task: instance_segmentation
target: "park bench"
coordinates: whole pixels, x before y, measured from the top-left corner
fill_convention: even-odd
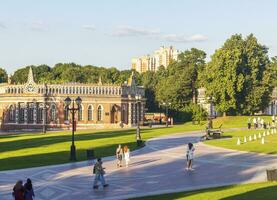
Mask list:
[[[223,132],[221,129],[222,125],[222,123],[218,128],[214,129],[207,129],[207,133],[209,137],[211,137],[215,139],[220,138]]]

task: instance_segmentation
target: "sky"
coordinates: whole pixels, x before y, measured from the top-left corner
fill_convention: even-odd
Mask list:
[[[0,0],[0,67],[5,68],[10,75],[17,69],[29,65],[47,64],[51,67],[60,62],[73,62],[83,65],[88,64],[107,67],[116,67],[120,69],[130,69],[131,58],[151,53],[161,46],[173,46],[182,51],[195,47],[204,50],[209,58],[232,34],[239,33],[245,36],[252,33],[257,37],[260,43],[266,45],[269,49],[269,56],[277,56],[277,22],[277,1],[273,0],[43,0]]]

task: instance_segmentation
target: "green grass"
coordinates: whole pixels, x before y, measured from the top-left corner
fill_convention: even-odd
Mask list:
[[[0,136],[0,170],[15,169],[65,163],[69,162],[69,151],[71,143],[71,131],[64,131],[62,132],[50,132],[46,134],[40,133],[35,133],[11,135],[4,135]],[[75,143],[77,151],[77,157],[78,161],[86,160],[86,149],[91,148],[95,149],[95,157],[103,157],[113,155],[118,144],[127,144],[132,151],[137,148],[135,140],[135,129],[128,129],[126,130],[102,130],[104,131],[95,130],[77,131],[75,137],[76,142]],[[192,125],[192,123],[187,123],[182,125],[175,125],[174,127],[162,128],[142,129],[141,132],[142,139],[145,141],[151,138],[173,133],[197,130],[203,130],[206,124],[198,125]]]
[[[38,133],[19,134],[9,135],[4,135],[0,136],[0,170],[16,169],[65,163],[69,162],[69,151],[71,143],[71,131],[64,131],[62,132],[50,132],[46,134]],[[103,157],[113,155],[118,144],[127,144],[132,151],[137,148],[135,141],[135,129],[129,129],[127,130],[95,130],[77,131],[75,139],[76,140],[77,156],[78,161],[86,160],[86,149],[91,148],[95,149],[95,157]],[[174,127],[164,128],[142,129],[142,139],[145,141],[151,138],[174,133],[198,130],[204,130],[206,126],[206,122],[202,122],[202,125],[194,125],[191,123],[186,123],[182,125],[175,125]],[[230,117],[218,118],[214,120],[214,128],[220,124],[223,123],[223,128],[245,127],[248,117]]]
[[[162,195],[152,196],[140,198],[136,198],[137,200],[141,199],[146,200],[171,200],[175,199],[184,200],[237,200],[273,200],[277,198],[277,182],[266,182],[264,183],[249,184],[241,185],[237,185],[221,187],[193,191],[176,193]]]
[[[220,117],[213,120],[213,126],[214,128],[219,127],[223,123],[222,128],[232,128],[237,127],[235,128],[247,127],[247,124],[249,116],[229,116],[225,117]],[[265,120],[265,122],[271,122],[271,116],[259,116]],[[254,118],[252,117],[251,117],[252,119]],[[251,121],[252,123],[252,120]]]
[[[255,133],[257,137],[259,133],[263,134],[264,130],[239,130],[241,131],[237,131],[227,132],[222,135],[227,138],[224,139],[212,140],[205,141],[204,143],[220,147],[237,150],[244,151],[246,151],[258,153],[273,154],[277,154],[277,134],[270,135],[265,137],[265,144],[261,144],[261,139],[257,139],[256,141],[246,142],[248,143],[243,143],[244,136],[246,136],[248,141],[250,135],[252,135],[252,139],[253,141],[253,136]],[[239,137],[242,145],[237,145],[237,141]]]

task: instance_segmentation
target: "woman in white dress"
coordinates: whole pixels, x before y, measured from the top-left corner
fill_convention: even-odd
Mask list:
[[[193,158],[194,150],[195,150],[192,143],[188,143],[187,152],[186,156],[187,158],[187,168],[185,169],[189,170],[193,170],[192,166],[193,162]]]
[[[126,166],[127,168],[130,160],[130,150],[129,149],[125,144],[124,149],[124,157]]]

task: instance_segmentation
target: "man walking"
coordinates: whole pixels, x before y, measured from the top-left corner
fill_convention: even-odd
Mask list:
[[[99,185],[98,187],[98,181],[100,181],[103,187],[104,188],[108,186],[109,185],[105,183],[104,175],[105,173],[104,168],[102,166],[102,162],[101,158],[98,158],[96,163],[95,164],[93,169],[93,173],[95,174],[94,184],[93,185],[93,189],[98,189]]]

